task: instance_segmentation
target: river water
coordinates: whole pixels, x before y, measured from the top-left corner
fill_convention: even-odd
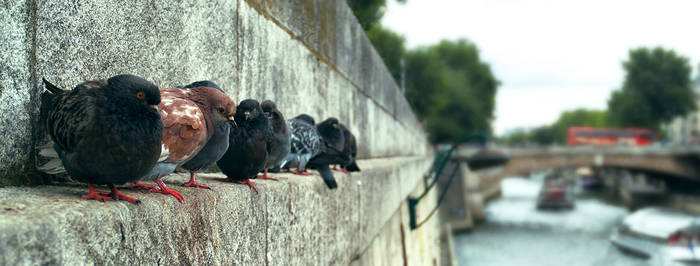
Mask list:
[[[623,207],[614,205],[596,195],[578,192],[575,208],[571,210],[549,211],[538,211],[535,207],[537,195],[542,184],[541,178],[509,178],[502,181],[502,196],[488,204],[486,211],[486,221],[470,232],[455,235],[455,247],[460,265],[481,266],[503,266],[507,265],[522,266],[539,266],[618,265],[622,266],[657,265],[654,261],[623,253],[610,243],[609,238],[612,231],[629,212]]]

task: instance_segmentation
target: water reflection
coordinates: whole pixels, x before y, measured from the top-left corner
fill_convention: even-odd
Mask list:
[[[542,185],[542,176],[529,179],[513,178],[502,180],[502,197],[487,205],[487,220],[471,232],[455,235],[455,242],[460,265],[554,265],[660,265],[659,261],[649,260],[624,253],[611,244],[609,240],[610,235],[629,212],[623,206],[616,206],[604,200],[604,193],[593,195],[578,191],[575,209],[563,209],[559,211],[539,211],[535,208],[538,193]]]

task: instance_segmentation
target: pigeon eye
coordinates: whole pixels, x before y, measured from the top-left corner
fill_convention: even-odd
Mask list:
[[[225,109],[223,107],[219,107],[218,110],[219,112],[223,114],[224,112],[225,114]]]
[[[143,99],[144,97],[144,96],[143,92],[138,91],[136,95],[138,99]]]

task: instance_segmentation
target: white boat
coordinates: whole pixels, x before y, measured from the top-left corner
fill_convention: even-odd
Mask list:
[[[625,218],[622,225],[614,231],[610,238],[611,242],[620,248],[625,250],[662,261],[664,265],[679,262],[700,262],[700,219],[693,215],[672,209],[655,207],[650,207],[639,210]]]

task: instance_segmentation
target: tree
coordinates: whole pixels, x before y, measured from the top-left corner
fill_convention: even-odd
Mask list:
[[[622,63],[626,74],[621,90],[613,92],[608,102],[610,121],[613,125],[624,127],[645,127],[659,130],[661,123],[669,121],[675,117],[684,115],[696,109],[691,88],[691,68],[688,58],[679,55],[674,51],[657,47],[653,49],[643,47],[636,49],[630,50],[628,60]]]
[[[380,21],[384,14],[384,9],[386,5],[386,0],[346,0],[347,4],[350,6],[362,27],[366,31],[372,28],[376,24]],[[405,0],[397,0],[397,2],[404,3],[407,1]]]
[[[420,119],[425,121],[432,142],[440,142],[453,141],[462,136],[476,131],[491,132],[490,123],[492,119],[495,105],[495,95],[499,82],[494,76],[488,64],[480,60],[478,48],[474,44],[464,39],[456,41],[442,41],[435,45],[408,51],[406,58],[406,97]]]
[[[580,126],[587,127],[606,127],[607,123],[606,112],[602,110],[593,110],[580,108],[578,109],[562,112],[557,120],[552,124],[538,127],[530,131],[517,132],[513,136],[509,135],[504,138],[505,142],[510,144],[516,141],[528,140],[542,145],[559,144],[565,144],[567,132],[570,127]]]

